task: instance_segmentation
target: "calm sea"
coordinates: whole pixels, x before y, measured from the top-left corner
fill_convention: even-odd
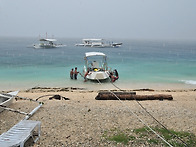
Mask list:
[[[104,52],[108,57],[108,65],[113,69],[117,69],[120,76],[119,80],[115,82],[115,85],[123,89],[145,88],[166,89],[192,88],[196,88],[196,42],[186,41],[163,41],[129,40],[110,40],[114,42],[123,42],[123,45],[119,48],[93,48],[77,47],[73,45],[81,42],[81,39],[65,39],[59,38],[57,42],[68,45],[66,47],[51,49],[35,49],[27,47],[38,42],[38,38],[0,38],[0,90],[16,90],[32,88],[36,86],[47,87],[80,87],[90,89],[109,89],[107,88],[115,89],[115,87],[109,83],[105,83],[101,84],[93,82],[84,82],[83,78],[79,75],[77,80],[69,80],[69,73],[71,68],[78,67],[78,70],[82,72],[84,64],[84,56],[85,52],[94,51]]]

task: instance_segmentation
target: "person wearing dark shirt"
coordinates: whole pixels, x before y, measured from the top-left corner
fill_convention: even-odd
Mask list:
[[[77,80],[77,76],[79,72],[77,71],[77,67],[75,67],[74,75],[74,79]]]

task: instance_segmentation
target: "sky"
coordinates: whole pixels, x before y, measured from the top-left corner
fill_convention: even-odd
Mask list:
[[[43,36],[46,34],[57,37],[74,38],[111,38],[134,39],[159,39],[192,40],[196,40],[196,0],[0,0],[0,36],[24,37],[36,37],[40,35]]]

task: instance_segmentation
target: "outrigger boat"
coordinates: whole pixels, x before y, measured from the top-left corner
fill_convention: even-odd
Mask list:
[[[6,107],[8,107],[13,101],[14,99],[15,98],[13,97],[17,95],[19,91],[13,91],[15,92],[11,92],[6,94],[0,94],[0,105]],[[0,111],[1,113],[4,109],[0,107]]]
[[[119,47],[123,44],[121,43],[107,43],[106,40],[102,39],[83,39],[81,44],[75,44],[75,46],[91,47],[108,48],[113,47]]]
[[[33,45],[34,48],[36,49],[43,48],[48,49],[52,48],[63,47],[67,45],[57,44],[53,43],[57,41],[56,39],[40,39],[39,41],[41,42],[38,44]]]
[[[109,69],[108,68],[107,61],[107,57],[104,53],[98,52],[89,52],[85,53],[85,58],[84,56],[85,64],[83,71],[84,75],[85,75],[88,70],[89,72],[89,73],[86,77],[86,79],[91,80],[95,80],[93,81],[97,80],[97,81],[101,80],[105,80],[109,79],[110,73]]]

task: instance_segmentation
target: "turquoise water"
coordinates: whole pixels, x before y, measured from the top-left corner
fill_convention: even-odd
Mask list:
[[[123,46],[119,48],[87,48],[74,46],[74,44],[81,42],[81,39],[64,39],[62,38],[58,39],[58,43],[66,44],[66,47],[54,49],[38,49],[28,48],[28,46],[37,42],[37,38],[0,38],[0,90],[6,90],[30,88],[37,86],[62,87],[82,87],[90,89],[95,88],[97,89],[112,88],[110,83],[105,83],[101,84],[89,82],[84,83],[83,78],[79,76],[77,81],[69,79],[69,73],[71,69],[77,66],[78,70],[82,72],[84,64],[84,56],[85,52],[94,51],[99,51],[105,53],[108,57],[108,65],[113,69],[117,69],[119,73],[120,77],[118,81],[114,83],[121,88],[177,88],[196,88],[196,43],[189,41],[156,41],[134,40],[111,40],[114,42],[123,42]]]

